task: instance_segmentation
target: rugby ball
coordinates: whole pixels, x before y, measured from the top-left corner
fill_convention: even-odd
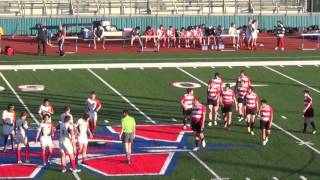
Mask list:
[[[19,91],[28,92],[35,92],[44,91],[45,87],[44,85],[18,85],[17,88]]]

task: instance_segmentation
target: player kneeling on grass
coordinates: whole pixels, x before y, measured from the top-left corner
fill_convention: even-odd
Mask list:
[[[43,120],[40,124],[37,132],[36,139],[36,143],[38,142],[39,136],[42,150],[42,162],[43,166],[46,166],[46,162],[48,162],[48,164],[51,164],[50,158],[52,153],[52,148],[53,144],[52,141],[52,137],[54,133],[54,129],[55,129],[51,122],[51,118],[50,115],[46,114],[43,116]],[[47,158],[46,155],[46,151],[48,151],[47,154]]]
[[[76,150],[73,145],[74,143],[75,145],[74,127],[72,122],[70,116],[65,116],[64,122],[60,123],[60,130],[59,143],[61,155],[61,164],[62,172],[65,173],[66,171],[66,154],[70,155],[69,156],[72,169],[72,172],[75,173],[82,171],[78,169],[76,169],[75,156],[75,154],[74,156]]]
[[[134,118],[130,116],[128,110],[124,110],[123,112],[123,116],[124,116],[121,120],[121,125],[122,127],[121,132],[119,136],[120,140],[124,143],[126,154],[128,164],[131,164],[131,154],[132,144],[135,137],[136,127],[136,123]]]
[[[247,124],[248,132],[252,134],[250,135],[254,135],[254,131],[253,131],[256,115],[258,111],[259,113],[259,99],[257,94],[253,92],[253,88],[251,85],[248,90],[248,92],[245,96],[245,107],[247,120]]]
[[[223,83],[222,79],[220,77],[219,73],[215,73],[213,78],[209,81],[207,91],[207,103],[209,110],[209,121],[208,126],[212,126],[212,116],[214,120],[214,124],[216,127],[217,123],[218,114],[219,104],[220,94]]]
[[[309,123],[310,123],[313,128],[313,134],[316,134],[316,128],[315,126],[313,116],[314,118],[314,113],[312,97],[310,95],[308,90],[304,90],[304,111],[303,109],[304,117],[304,124],[303,133],[306,133],[306,130]]]
[[[15,136],[14,127],[15,123],[16,115],[15,109],[13,105],[8,105],[7,109],[3,111],[2,115],[3,127],[3,132],[2,130],[4,137],[4,145],[3,152],[6,152],[7,148],[7,142],[10,135],[11,140],[12,150],[13,152],[14,150],[14,142]]]
[[[91,139],[92,138],[92,134],[90,130],[88,120],[89,122],[89,118],[87,114],[84,114],[82,118],[78,119],[78,120],[75,126],[76,126],[76,130],[78,131],[78,139],[77,137],[79,148],[76,156],[78,157],[79,154],[82,154],[82,163],[85,164],[85,161],[87,157],[87,153],[88,139],[88,132]]]
[[[193,89],[188,88],[187,91],[187,93],[183,95],[180,102],[182,107],[183,121],[183,122],[184,127],[182,128],[186,129],[186,121],[189,119],[190,120],[191,113],[193,105],[194,98]]]
[[[268,140],[271,130],[273,119],[273,110],[271,106],[266,103],[268,102],[264,99],[261,100],[261,105],[259,113],[260,119],[260,127],[262,131],[262,145],[265,146],[268,141]]]
[[[206,107],[200,103],[198,99],[194,98],[194,103],[191,114],[191,125],[192,129],[195,133],[195,148],[192,150],[197,151],[200,149],[199,142],[200,140],[204,149],[206,145],[206,143],[204,137],[204,126],[206,114]]]
[[[237,111],[237,102],[236,100],[234,91],[231,89],[230,84],[226,84],[225,87],[225,88],[221,93],[220,104],[221,102],[222,107],[222,111],[224,115],[224,128],[229,128],[231,124],[232,118],[232,107],[234,103]]]
[[[19,119],[16,122],[15,129],[16,127],[16,139],[17,149],[16,153],[17,159],[17,163],[20,164],[22,163],[20,156],[21,152],[21,149],[24,144],[25,148],[25,163],[30,163],[29,158],[29,144],[27,136],[27,128],[28,130],[27,117],[28,116],[27,112],[22,112]]]

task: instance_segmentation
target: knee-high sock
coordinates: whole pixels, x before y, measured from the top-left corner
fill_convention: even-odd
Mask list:
[[[27,145],[25,149],[25,160],[28,160],[29,158],[29,154],[30,148],[29,150],[29,145]]]
[[[21,160],[20,156],[21,154],[21,150],[17,150],[16,153],[17,158],[17,162]]]
[[[46,160],[46,156],[45,158],[46,154],[45,151],[42,151],[42,163],[45,164]]]

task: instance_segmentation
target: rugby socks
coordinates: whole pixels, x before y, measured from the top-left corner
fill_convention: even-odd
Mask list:
[[[25,149],[25,160],[28,160],[29,158],[29,154],[30,148],[29,150],[29,145],[27,145]],[[20,159],[20,153],[19,155],[19,161]]]
[[[21,155],[21,150],[17,150],[16,154],[17,158],[17,162],[18,162],[22,159],[20,157]]]
[[[316,130],[315,124],[316,123],[312,122],[310,123],[314,130]]]
[[[42,161],[43,165],[46,164],[46,156],[45,158],[46,154],[45,151],[42,151]]]
[[[308,124],[306,123],[304,123],[304,127],[303,131],[305,134]]]
[[[70,160],[71,166],[73,170],[76,170],[76,165],[75,160],[70,158]]]
[[[66,169],[66,165],[65,164],[61,164],[61,170],[65,170]]]

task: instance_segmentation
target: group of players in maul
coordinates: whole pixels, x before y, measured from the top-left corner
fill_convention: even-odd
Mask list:
[[[222,79],[218,73],[215,73],[212,78],[208,83],[207,95],[208,119],[208,126],[218,125],[217,120],[220,120],[219,107],[221,107],[222,114],[222,118],[224,121],[224,128],[230,130],[232,122],[233,105],[238,115],[238,121],[246,120],[248,134],[254,135],[254,124],[256,119],[260,119],[260,128],[262,131],[262,145],[265,146],[268,142],[273,120],[273,109],[268,103],[266,99],[261,99],[259,104],[259,96],[255,93],[249,77],[245,73],[242,69],[239,76],[236,80],[235,88],[233,90],[229,83],[224,84]],[[200,103],[199,99],[195,97],[193,89],[189,88],[186,94],[183,95],[181,99],[181,104],[184,118],[183,119],[184,129],[187,129],[187,121],[190,120],[192,129],[195,133],[195,148],[192,150],[196,151],[200,149],[200,144],[204,148],[206,144],[204,135],[204,131],[206,119],[206,106]],[[304,110],[303,108],[304,124],[303,133],[306,133],[308,124],[311,124],[313,129],[312,134],[316,134],[316,129],[313,118],[314,116],[313,102],[308,90],[304,90]]]

